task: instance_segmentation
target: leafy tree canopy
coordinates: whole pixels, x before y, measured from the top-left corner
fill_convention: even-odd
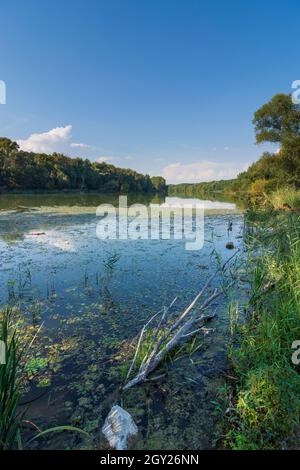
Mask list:
[[[269,102],[265,104],[255,112],[253,122],[255,129],[257,143],[268,142],[279,143],[283,146],[285,142],[300,136],[300,109],[299,105],[293,103],[290,95],[282,94],[276,94]]]
[[[27,152],[19,150],[18,144],[4,137],[0,141],[0,190],[91,190],[105,192],[159,192],[165,185],[164,179],[159,177],[152,182],[149,175],[143,175],[130,169],[121,168],[105,163],[92,162],[86,159],[76,158],[71,158],[59,153],[50,154]]]

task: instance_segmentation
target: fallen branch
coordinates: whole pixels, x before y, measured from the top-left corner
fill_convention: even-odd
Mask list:
[[[223,294],[222,289],[215,289],[207,295],[207,291],[216,275],[221,272],[224,272],[226,266],[239,251],[238,249],[224,264],[213,273],[188,307],[184,311],[179,318],[172,323],[169,315],[171,308],[174,304],[177,298],[174,299],[168,307],[164,307],[152,317],[143,327],[140,333],[134,357],[126,378],[128,380],[134,368],[142,342],[145,333],[151,334],[153,346],[152,350],[143,358],[138,371],[135,377],[127,382],[123,388],[125,390],[130,388],[137,384],[146,381],[149,374],[156,369],[166,356],[181,340],[185,340],[202,329],[204,324],[215,316],[215,312],[207,315],[204,313],[207,309],[217,298]],[[149,326],[161,313],[161,317],[156,326],[151,332],[147,331]],[[205,294],[207,297],[197,311],[192,311],[196,304]]]
[[[136,359],[139,351],[143,336],[147,328],[154,319],[162,312],[163,312],[163,314],[159,324],[159,328],[161,326],[168,311],[173,305],[176,302],[177,298],[176,296],[175,298],[169,306],[168,308],[165,307],[150,318],[150,319],[144,326],[141,331],[137,346],[133,360],[127,375],[126,379],[128,379],[135,364]]]

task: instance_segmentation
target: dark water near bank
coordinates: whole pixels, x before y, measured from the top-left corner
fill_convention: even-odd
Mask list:
[[[18,304],[29,322],[39,326],[43,321],[41,349],[47,352],[49,362],[37,361],[39,382],[34,380],[24,399],[31,402],[30,418],[40,429],[65,424],[78,426],[88,431],[98,445],[104,446],[99,431],[111,406],[116,403],[126,408],[133,416],[141,432],[135,447],[150,449],[197,449],[212,448],[215,444],[216,421],[213,403],[215,392],[221,381],[221,373],[226,365],[225,343],[228,332],[228,298],[224,298],[213,306],[218,316],[209,326],[215,330],[204,338],[198,337],[185,354],[178,352],[173,360],[161,367],[157,374],[165,374],[163,378],[132,389],[126,393],[119,390],[123,382],[121,367],[132,340],[149,317],[178,295],[175,309],[179,312],[191,302],[216,266],[213,250],[224,260],[233,253],[225,248],[228,239],[242,249],[243,215],[232,203],[205,202],[205,245],[200,251],[186,251],[184,240],[100,240],[96,235],[96,206],[102,203],[118,204],[117,196],[65,195],[0,196],[0,302]],[[70,448],[90,445],[81,438],[71,434],[58,434],[33,445],[45,448]],[[131,195],[129,203],[166,203],[171,206],[180,204],[179,198],[156,198],[151,200]],[[228,222],[232,222],[232,232],[227,232]],[[214,286],[218,286],[220,280],[216,278]]]

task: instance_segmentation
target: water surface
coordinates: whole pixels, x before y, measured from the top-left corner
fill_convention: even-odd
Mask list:
[[[47,379],[37,385],[34,381],[25,398],[29,401],[39,397],[31,403],[30,416],[33,422],[41,428],[63,424],[71,424],[84,428],[93,435],[98,445],[105,447],[99,431],[111,406],[118,403],[131,412],[141,431],[135,447],[149,449],[201,449],[214,447],[215,418],[212,404],[222,371],[226,365],[225,345],[228,326],[228,299],[223,299],[211,307],[216,309],[217,317],[210,326],[215,330],[205,338],[199,337],[188,354],[179,354],[169,363],[162,366],[158,372],[165,374],[163,378],[132,389],[125,393],[120,391],[123,381],[120,372],[120,365],[130,343],[148,318],[177,296],[175,309],[179,312],[190,303],[216,266],[215,253],[224,260],[233,253],[224,247],[229,240],[242,249],[243,215],[232,202],[204,201],[205,213],[205,245],[200,251],[186,251],[184,240],[100,240],[96,235],[96,207],[103,202],[118,205],[118,196],[104,195],[63,195],[0,196],[0,299],[2,306],[8,302],[20,305],[29,322],[43,325],[41,335],[47,338],[47,347],[52,359],[45,365]],[[72,435],[57,435],[34,445],[46,448],[66,448],[86,445],[79,437]],[[169,207],[183,205],[184,199],[157,197],[153,199],[131,196],[128,203],[159,203]],[[232,222],[232,231],[228,232],[228,224]],[[218,286],[221,279],[216,279],[213,285]],[[194,203],[200,200],[186,200]]]

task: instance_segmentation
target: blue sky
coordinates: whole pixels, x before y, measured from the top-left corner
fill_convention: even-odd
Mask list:
[[[85,156],[93,160],[106,160],[118,166],[129,167],[152,174],[162,174],[171,182],[208,180],[232,177],[260,155],[266,147],[256,146],[251,121],[254,110],[278,92],[291,92],[291,82],[300,78],[298,50],[299,36],[300,2],[296,0],[276,1],[206,0],[1,0],[0,57],[0,79],[5,81],[7,89],[7,104],[0,106],[0,134],[17,140],[24,149],[40,151],[62,151],[71,156]]]

